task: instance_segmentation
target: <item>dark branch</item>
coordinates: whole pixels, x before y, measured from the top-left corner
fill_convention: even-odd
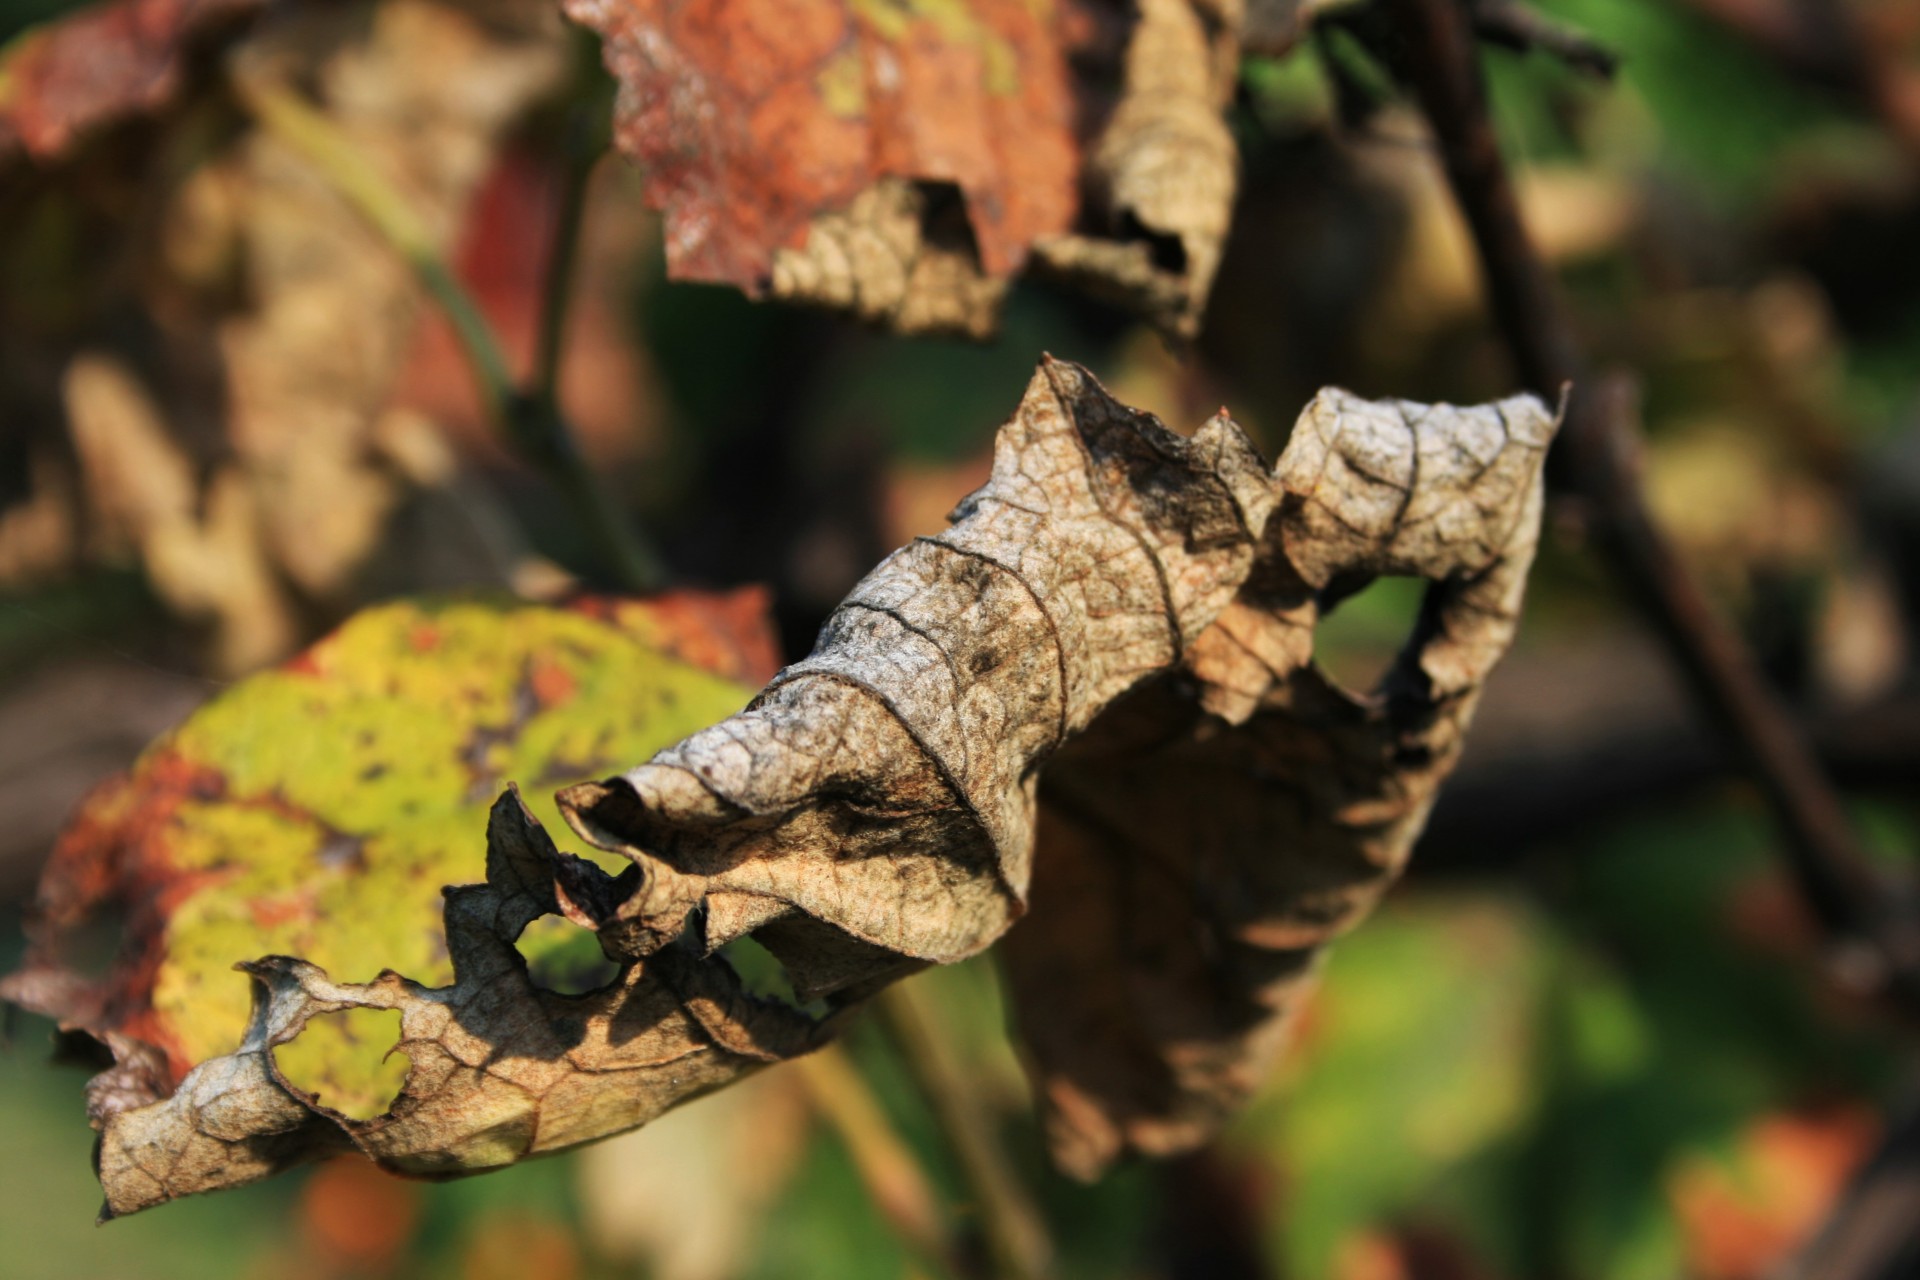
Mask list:
[[[1658,715],[1583,733],[1572,728],[1547,751],[1518,749],[1483,757],[1476,742],[1436,803],[1409,874],[1413,879],[1507,873],[1558,842],[1582,840],[1632,818],[1681,804],[1726,780],[1730,759],[1707,734],[1672,716]],[[1804,729],[1827,773],[1846,788],[1896,798],[1907,793],[1920,773],[1920,695],[1907,695],[1807,721]]]
[[[1646,508],[1640,482],[1639,441],[1632,386],[1622,378],[1593,379],[1549,272],[1529,238],[1494,132],[1468,14],[1453,0],[1383,0],[1396,32],[1396,70],[1413,91],[1434,132],[1452,189],[1476,245],[1492,309],[1525,383],[1545,394],[1568,392],[1566,416],[1549,470],[1550,483],[1579,501],[1591,516],[1597,544],[1645,620],[1659,634],[1697,704],[1764,796],[1779,826],[1796,882],[1818,921],[1834,943],[1873,948],[1882,987],[1910,1012],[1920,1016],[1920,927],[1910,894],[1893,892],[1864,857],[1836,793],[1791,718],[1763,677],[1751,652],[1717,615]]]
[[[1619,59],[1612,51],[1581,32],[1550,19],[1517,0],[1471,0],[1471,14],[1474,31],[1482,40],[1521,52],[1536,50],[1549,54],[1577,70],[1609,80],[1618,68]]]

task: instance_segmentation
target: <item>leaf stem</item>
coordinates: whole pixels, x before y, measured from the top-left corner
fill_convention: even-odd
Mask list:
[[[524,390],[515,380],[492,325],[445,259],[431,230],[405,197],[331,120],[291,89],[264,76],[237,70],[231,78],[237,97],[263,128],[310,163],[406,262],[447,319],[471,369],[486,415],[525,458],[541,469],[581,521],[598,554],[626,589],[638,592],[657,590],[666,578],[661,563],[607,495],[591,465],[579,451],[571,425],[558,405],[557,386],[565,325],[591,159],[571,159],[548,272],[534,375]]]
[[[602,131],[594,129],[587,109],[575,108],[565,126],[559,202],[546,261],[546,274],[533,368],[529,383],[529,396],[557,403],[565,332],[578,265],[578,255],[590,181],[604,150]]]

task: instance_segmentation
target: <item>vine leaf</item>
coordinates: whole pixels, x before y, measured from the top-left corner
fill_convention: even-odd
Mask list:
[[[1225,235],[1238,173],[1233,141],[1222,116],[1236,83],[1240,5],[1233,0],[1149,0],[1138,9],[1105,0],[941,0],[829,0],[797,10],[776,0],[564,0],[568,14],[603,35],[606,63],[621,85],[615,138],[646,172],[651,202],[665,211],[669,274],[844,309],[908,332],[992,333],[1008,283],[1030,260],[1139,309],[1171,332],[1195,332]]]
[[[1482,683],[1513,637],[1540,519],[1538,468],[1552,425],[1534,400],[1461,411],[1366,403],[1340,392],[1324,392],[1303,415],[1275,477],[1288,497],[1266,529],[1267,554],[1238,597],[1188,651],[1185,674],[1202,682],[1196,697],[1171,673],[1141,687],[1050,766],[1041,786],[1041,858],[1028,921],[1010,936],[1005,953],[1016,1016],[1058,1164],[1091,1178],[1122,1155],[1178,1152],[1203,1143],[1263,1080],[1301,1006],[1326,942],[1362,918],[1401,871],[1442,781],[1454,766]],[[1311,660],[1312,630],[1327,600],[1359,580],[1390,573],[1430,579],[1416,628],[1376,693],[1360,697],[1338,687]]]
[[[618,875],[556,849],[515,795],[500,798],[488,823],[486,883],[446,893],[447,985],[386,974],[356,985],[284,955],[249,963],[255,1006],[239,1051],[201,1063],[163,1097],[132,1052],[94,1088],[108,1206],[115,1213],[253,1178],[320,1152],[355,1146],[397,1171],[437,1175],[477,1171],[640,1124],[676,1103],[823,1042],[872,991],[917,968],[977,954],[1008,932],[1016,1004],[1060,1163],[1088,1175],[1127,1151],[1168,1152],[1201,1140],[1246,1092],[1275,1050],[1321,946],[1360,916],[1400,867],[1439,782],[1451,765],[1480,683],[1511,637],[1539,522],[1541,461],[1556,419],[1530,396],[1469,410],[1321,393],[1271,471],[1224,411],[1186,438],[1112,399],[1084,369],[1045,359],[998,439],[992,478],[959,506],[948,531],[904,546],[864,579],[828,623],[812,656],[780,673],[748,706],[617,776],[563,789],[560,812],[586,840],[627,860]],[[290,1079],[274,1054],[319,1015],[357,1009],[398,1011],[407,1082],[384,1114],[351,1118]],[[1404,655],[1375,695],[1343,692],[1310,663],[1314,621],[1339,596],[1378,573],[1429,577],[1428,605]],[[580,996],[552,992],[531,975],[514,941],[543,915],[589,930],[618,975]],[[765,1001],[748,991],[721,949],[749,935],[783,964],[794,1002]],[[323,708],[256,731],[309,738],[339,734]],[[642,697],[631,669],[598,685],[616,701]],[[343,770],[333,783],[354,798],[379,781]],[[35,1004],[32,972],[8,991]]]
[[[1134,310],[1173,335],[1194,336],[1220,259],[1238,181],[1237,150],[1224,115],[1237,86],[1245,0],[825,0],[798,8],[779,0],[561,0],[557,7],[602,36],[604,59],[620,83],[615,140],[643,168],[650,202],[665,212],[669,274],[834,308],[904,331],[991,335],[1010,281],[1029,265]],[[325,38],[339,6],[254,0],[110,0],[31,32],[0,50],[0,158],[58,159],[107,126],[207,98],[213,69],[276,27],[305,29],[279,53]],[[431,4],[386,0],[357,6],[379,23],[405,23]],[[553,8],[515,8],[509,25],[546,30]],[[528,103],[510,96],[501,103],[523,116]]]
[[[340,1146],[345,1136],[331,1123],[307,1124],[273,1076],[274,1065],[327,1107],[366,1091],[382,1074],[375,1062],[393,1038],[358,1052],[338,1018],[320,1018],[278,1059],[264,1052],[273,1034],[291,1035],[313,1013],[358,1006],[328,995],[314,965],[280,959],[254,966],[267,1020],[249,1030],[248,983],[231,972],[234,961],[271,952],[303,954],[341,976],[370,977],[385,963],[431,986],[450,982],[464,963],[514,966],[472,924],[491,893],[498,913],[558,906],[527,874],[554,855],[516,802],[496,806],[493,874],[508,878],[499,890],[459,890],[450,932],[441,930],[441,885],[470,879],[493,797],[512,778],[550,783],[592,775],[655,749],[740,706],[777,663],[764,593],[680,594],[639,602],[585,598],[564,609],[469,601],[401,603],[368,610],[282,668],[244,680],[152,746],[129,774],[101,784],[65,833],[43,876],[27,966],[4,982],[5,996],[110,1046],[118,1062],[90,1090],[93,1119],[121,1136],[153,1123],[113,1119],[171,1096],[176,1107],[209,1085],[207,1072],[175,1092],[191,1067],[249,1038],[253,1056],[215,1071],[229,1125],[241,1113],[283,1135],[272,1144],[180,1144],[181,1168],[157,1179],[158,1162],[130,1139],[103,1144],[102,1169],[112,1211],[126,1212],[211,1175],[193,1160],[217,1162],[231,1181]],[[559,918],[519,939],[536,981],[600,957],[590,933]],[[119,919],[122,935],[116,965],[100,977],[82,968],[89,927]],[[415,1041],[424,1008],[376,981],[367,1005],[408,1010],[402,1034]],[[528,1000],[577,1009],[591,1002],[538,990]],[[409,1050],[417,1085],[428,1050]],[[594,874],[559,862],[575,886]],[[117,1153],[129,1151],[147,1172],[137,1174]]]

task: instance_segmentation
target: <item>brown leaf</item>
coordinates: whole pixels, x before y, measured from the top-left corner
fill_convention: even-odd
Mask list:
[[[924,6],[837,0],[795,8],[774,0],[567,0],[567,13],[604,36],[607,64],[622,84],[616,139],[647,172],[650,201],[666,212],[667,267],[675,278],[730,283],[749,292],[835,306],[903,330],[990,334],[1008,282],[1037,250],[1049,266],[1135,306],[1171,331],[1193,331],[1218,261],[1238,168],[1222,113],[1235,81],[1240,11],[1236,0],[1149,0],[1137,20],[1108,0],[952,0]]]
[[[274,956],[241,966],[255,981],[255,1011],[245,1039],[236,1053],[196,1066],[165,1101],[103,1115],[97,1167],[114,1216],[190,1193],[237,1185],[326,1154],[356,1147],[392,1171],[420,1176],[474,1172],[635,1127],[683,1100],[815,1044],[823,1027],[784,1007],[747,997],[726,965],[696,966],[673,954],[626,970],[619,982],[584,996],[561,995],[537,986],[512,942],[533,919],[560,911],[554,887],[562,874],[605,877],[602,871],[558,854],[514,793],[500,798],[489,824],[486,884],[447,889],[446,942],[456,979],[451,987],[430,990],[389,972],[369,984],[336,983],[306,961]],[[315,1015],[356,1008],[393,1009],[401,1014],[400,1052],[410,1061],[406,1085],[387,1113],[366,1121],[351,1120],[286,1080],[271,1051],[297,1037]]]
[[[1110,400],[1080,369],[1049,361],[999,439],[993,480],[963,505],[951,531],[905,547],[864,581],[829,623],[814,655],[781,675],[748,711],[615,780],[563,794],[563,807],[585,837],[633,857],[643,876],[603,933],[640,955],[688,936],[709,950],[751,932],[782,958],[802,995],[861,992],[922,962],[951,962],[990,944],[1023,910],[1039,844],[1036,915],[1008,941],[1017,1006],[1061,1163],[1090,1175],[1126,1148],[1161,1153],[1196,1144],[1258,1082],[1321,944],[1359,918],[1397,872],[1456,753],[1482,679],[1510,640],[1539,522],[1539,467],[1554,421],[1532,398],[1471,410],[1364,401],[1327,391],[1309,407],[1271,477],[1229,419],[1214,418],[1189,442]],[[1338,690],[1310,662],[1319,593],[1382,572],[1433,580],[1422,625],[1376,697]]]
[[[58,154],[88,129],[161,106],[180,91],[188,59],[198,48],[261,7],[264,0],[119,0],[95,5],[44,28],[32,30],[0,51],[0,158],[17,147],[42,160]]]
[[[101,1172],[115,1213],[230,1184],[350,1143],[399,1172],[470,1172],[641,1124],[679,1101],[821,1042],[868,993],[916,968],[979,953],[1024,914],[1039,858],[1035,918],[1012,936],[1015,993],[1062,1163],[1088,1174],[1125,1149],[1164,1152],[1198,1141],[1246,1091],[1271,1055],[1319,946],[1361,914],[1398,869],[1454,753],[1481,679],[1509,640],[1538,525],[1540,460],[1555,422],[1531,397],[1474,409],[1368,402],[1331,390],[1310,405],[1274,471],[1223,413],[1187,439],[1111,399],[1083,369],[1047,359],[998,439],[992,476],[937,537],[916,539],[871,572],[828,623],[813,656],[781,673],[745,711],[679,742],[623,776],[562,791],[562,810],[583,836],[633,861],[618,877],[558,852],[514,798],[502,798],[488,828],[487,884],[447,891],[446,928],[455,982],[435,991],[388,972],[370,984],[338,984],[312,964],[279,956],[256,962],[254,1019],[240,1051],[195,1067],[169,1099],[139,1106],[138,1079],[101,1103]],[[283,1077],[272,1055],[316,1014],[352,1008],[397,1009],[411,1071],[390,1113],[362,1122],[330,1110]],[[1376,698],[1345,694],[1310,665],[1312,627],[1322,602],[1379,572],[1433,578],[1422,626]],[[620,979],[586,996],[559,996],[534,984],[512,943],[537,916],[561,913],[596,932]],[[718,948],[749,934],[774,954],[811,1012],[750,997]]]
[[[1222,116],[1237,84],[1242,7],[1238,0],[1141,0],[1122,68],[1124,92],[1086,160],[1090,197],[1105,214],[1104,226],[1040,242],[1035,247],[1047,269],[1156,320],[1165,329],[1184,338],[1196,335],[1227,235],[1239,176],[1236,144]]]
[[[641,887],[601,929],[634,954],[650,954],[694,928],[707,950],[752,932],[781,958],[803,1000],[865,986],[930,962],[954,962],[985,948],[1021,913],[1032,866],[1036,766],[1134,683],[1171,666],[1231,599],[1253,564],[1256,538],[1278,498],[1251,444],[1230,420],[1216,416],[1191,442],[1110,399],[1082,369],[1047,360],[997,442],[993,479],[960,507],[953,529],[903,547],[866,578],[829,621],[812,656],[781,673],[747,712],[688,740],[621,778],[563,794],[563,808],[585,837],[636,860]]]
[[[563,780],[592,776],[663,745],[743,704],[749,691],[728,677],[770,675],[772,638],[761,591],[719,596],[680,593],[646,601],[587,599],[566,610],[471,600],[392,604],[366,612],[283,668],[242,681],[158,742],[128,776],[101,786],[60,841],[41,881],[27,964],[0,987],[8,998],[106,1044],[118,1064],[90,1087],[91,1116],[108,1129],[106,1167],[119,1170],[118,1117],[167,1099],[197,1061],[229,1049],[247,1024],[246,985],[230,972],[235,952],[301,949],[359,977],[398,963],[457,1007],[465,950],[440,927],[442,883],[462,878],[503,776]],[[266,1070],[294,1097],[364,1121],[389,1115],[401,1079],[369,1062],[391,1042],[392,1029],[338,1018],[237,1077]],[[546,909],[590,920],[594,905],[614,899],[609,876],[592,865],[554,856],[535,826],[502,827],[496,812],[494,882]],[[580,927],[557,920],[532,936],[504,936],[519,983],[586,1020],[611,987],[596,973],[596,998],[555,995],[556,963],[591,972],[600,949]],[[328,1123],[223,1164],[217,1146],[183,1135],[171,1150],[189,1163],[163,1180],[190,1186],[198,1160],[239,1180],[336,1149],[347,1136]],[[110,1208],[123,1212],[158,1194],[152,1177],[116,1176],[108,1185]],[[119,957],[103,977],[86,964],[89,936],[119,924]],[[618,1037],[635,1054],[660,1046],[649,1017]],[[619,1071],[619,1056],[579,1046],[580,1028],[566,1046],[599,1069]],[[261,972],[315,978],[314,965],[281,959]],[[420,1081],[421,1054],[409,1047],[391,1063]],[[440,1160],[486,1161],[507,1139]],[[674,1069],[682,1079],[701,1080],[699,1054]],[[531,1067],[504,1072],[518,1083],[550,1078]],[[167,1162],[134,1152],[149,1175]],[[508,1036],[503,1053],[530,1042]]]
[[[1031,917],[1005,949],[1017,1016],[1058,1163],[1089,1178],[1124,1153],[1164,1154],[1200,1145],[1260,1083],[1281,1047],[1325,943],[1360,920],[1398,874],[1460,747],[1483,681],[1512,638],[1539,522],[1539,465],[1554,424],[1536,400],[1463,410],[1365,402],[1332,390],[1308,406],[1275,473],[1286,497],[1265,532],[1262,558],[1239,597],[1187,651],[1184,675],[1200,682],[1190,691],[1175,672],[1142,686],[1049,768],[1041,789],[1041,844]],[[1329,590],[1382,573],[1426,577],[1430,584],[1415,632],[1376,692],[1360,697],[1336,686],[1311,660],[1313,629]]]

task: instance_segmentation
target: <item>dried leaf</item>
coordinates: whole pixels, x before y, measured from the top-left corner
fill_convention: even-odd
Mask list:
[[[1042,789],[1042,860],[1030,919],[1006,948],[1017,1014],[1059,1164],[1089,1178],[1124,1153],[1166,1154],[1202,1143],[1266,1076],[1325,943],[1361,919],[1401,870],[1441,783],[1454,765],[1482,683],[1511,640],[1538,531],[1540,464],[1554,424],[1538,401],[1524,399],[1468,410],[1365,401],[1329,390],[1307,407],[1274,474],[1284,498],[1265,531],[1261,560],[1235,600],[1184,654],[1191,691],[1173,674],[1146,685],[1049,768]],[[1312,661],[1312,635],[1323,602],[1378,574],[1425,577],[1430,583],[1416,630],[1375,694],[1360,697],[1337,686]]]
[[[446,890],[446,944],[455,979],[450,987],[426,988],[388,970],[368,984],[337,983],[308,962],[277,955],[240,966],[254,979],[255,1010],[239,1050],[195,1067],[164,1102],[101,1114],[98,1167],[111,1215],[126,1213],[186,1194],[244,1183],[333,1152],[357,1148],[394,1172],[426,1177],[479,1172],[639,1126],[677,1103],[815,1045],[824,1028],[796,1011],[749,996],[727,966],[690,966],[673,956],[627,967],[617,982],[580,997],[539,987],[512,941],[537,917],[565,913],[611,880],[595,866],[558,854],[515,793],[498,801],[488,824],[488,881]],[[406,1085],[384,1113],[370,1120],[352,1120],[285,1077],[272,1052],[302,1033],[313,1016],[353,1009],[389,1009],[402,1015],[398,1051],[410,1060]]]
[[[1151,317],[1170,332],[1186,338],[1196,335],[1228,232],[1238,180],[1237,146],[1222,116],[1237,85],[1241,0],[1142,0],[1123,63],[1124,93],[1086,161],[1090,199],[1107,214],[1104,228],[1040,241],[1035,247],[1047,269]]]
[[[304,593],[337,600],[378,543],[383,521],[400,497],[370,446],[417,314],[417,287],[408,268],[311,166],[268,133],[252,132],[234,155],[246,219],[237,231],[255,306],[223,324],[219,337],[232,407],[227,428],[263,504],[262,536],[271,554]],[[317,77],[324,107],[356,147],[404,180],[415,210],[447,244],[505,129],[560,80],[565,62],[559,31],[536,18],[505,26],[450,7],[397,0],[362,11],[297,13],[235,55]],[[330,56],[314,57],[315,42],[336,42]]]
[[[261,519],[253,494],[235,469],[222,469],[202,483],[143,384],[120,360],[89,351],[76,356],[67,368],[64,385],[68,429],[100,532],[138,550],[149,578],[180,615],[221,622],[214,662],[219,670],[236,671],[257,667],[292,650],[297,639],[286,596],[256,532]]]
[[[567,0],[567,13],[604,36],[607,63],[622,85],[616,138],[648,174],[650,201],[666,212],[667,267],[675,278],[730,283],[749,292],[833,306],[908,332],[992,333],[1008,282],[1037,250],[1049,266],[1139,309],[1172,332],[1193,332],[1216,268],[1235,189],[1238,160],[1221,114],[1236,81],[1240,8],[1236,0],[1150,0],[1135,21],[1129,8],[1106,0],[938,0],[835,0],[798,9],[768,0]]]
[[[1062,1162],[1088,1173],[1124,1149],[1166,1151],[1200,1139],[1264,1068],[1318,947],[1361,914],[1396,871],[1455,752],[1481,678],[1509,640],[1539,517],[1539,467],[1554,419],[1531,397],[1473,409],[1368,402],[1331,390],[1311,404],[1274,471],[1223,413],[1187,439],[1111,399],[1083,369],[1048,359],[998,439],[992,476],[939,536],[914,540],[867,576],[829,622],[813,655],[782,673],[747,708],[614,779],[563,790],[560,807],[579,833],[632,861],[618,877],[557,851],[515,798],[497,804],[489,829],[487,884],[448,891],[446,936],[455,982],[436,990],[389,973],[366,985],[336,983],[311,963],[276,956],[251,964],[257,1004],[242,1050],[197,1067],[169,1099],[144,1106],[124,1079],[103,1091],[102,1174],[115,1212],[246,1179],[349,1141],[396,1170],[468,1172],[634,1126],[688,1097],[819,1043],[864,996],[908,971],[981,952],[1025,913],[1040,840],[1035,918],[1013,935],[1016,992]],[[397,1009],[411,1072],[390,1112],[366,1122],[344,1118],[290,1085],[270,1052],[325,1011]],[[1433,578],[1423,625],[1376,699],[1345,694],[1309,664],[1319,603],[1379,572]],[[543,913],[593,929],[619,980],[581,997],[560,997],[532,982],[512,943]],[[749,934],[781,961],[800,1001],[826,1001],[823,1016],[749,997],[719,948]]]
[[[783,959],[803,996],[862,989],[921,961],[953,961],[990,943],[1022,910],[1033,865],[1036,767],[1085,728],[1047,769],[1039,793],[1040,866],[1034,917],[1008,940],[1017,1004],[1062,1163],[1089,1175],[1126,1148],[1164,1153],[1199,1141],[1261,1076],[1320,945],[1360,916],[1397,872],[1457,749],[1481,681],[1510,638],[1538,526],[1538,470],[1553,420],[1530,398],[1474,410],[1369,403],[1329,391],[1309,407],[1271,478],[1231,422],[1217,417],[1189,443],[1109,400],[1081,371],[1049,363],[1000,438],[993,481],[961,507],[954,529],[901,550],[854,591],[808,660],[786,671],[745,714],[689,740],[615,782],[567,792],[562,805],[583,835],[634,858],[644,876],[616,917],[639,954],[690,931],[709,949],[751,931]],[[1376,698],[1335,688],[1309,661],[1319,593],[1382,572],[1433,579],[1423,624]]]
[[[1310,405],[1271,478],[1227,419],[1215,418],[1189,443],[1111,401],[1079,371],[1049,363],[1000,440],[993,477],[947,534],[908,546],[861,584],[827,627],[815,655],[783,673],[746,714],[691,739],[613,784],[575,788],[562,802],[581,834],[636,860],[643,886],[617,913],[639,955],[694,929],[709,949],[756,929],[808,997],[887,980],[915,961],[952,962],[992,942],[1023,909],[1033,863],[1036,768],[1125,692],[1132,695],[1047,768],[1038,828],[1046,850],[1034,919],[1008,943],[1017,1005],[1062,1164],[1090,1176],[1126,1148],[1164,1154],[1199,1141],[1262,1078],[1321,943],[1359,918],[1400,869],[1440,781],[1451,768],[1482,679],[1510,640],[1538,527],[1538,469],[1553,421],[1535,400],[1465,411],[1367,402],[1329,391]],[[1319,593],[1380,573],[1433,579],[1422,626],[1375,699],[1346,694],[1310,664]]]

